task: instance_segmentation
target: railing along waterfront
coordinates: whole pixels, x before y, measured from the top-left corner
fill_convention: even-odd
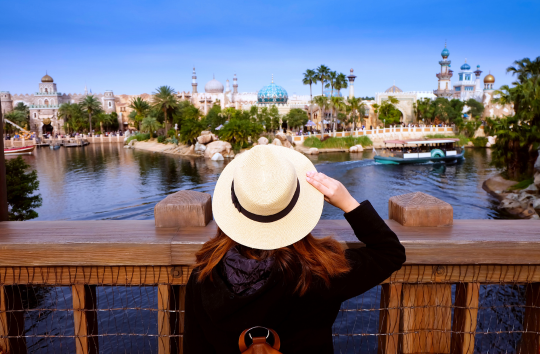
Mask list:
[[[182,353],[185,286],[194,263],[194,254],[216,231],[216,225],[212,220],[210,195],[191,191],[182,191],[169,196],[155,206],[155,221],[37,221],[0,223],[0,347],[7,353],[18,353],[46,351],[71,353],[132,352]],[[336,320],[333,333],[336,353],[456,353],[493,352],[539,353],[540,347],[540,231],[536,220],[453,220],[451,205],[422,193],[413,193],[390,198],[388,224],[396,233],[407,250],[407,263],[372,291],[344,303]],[[315,237],[334,236],[346,248],[362,247],[345,220],[321,220],[313,232]]]
[[[360,129],[356,129],[352,131],[331,132],[323,133],[307,134],[295,136],[293,138],[295,142],[303,142],[306,137],[313,136],[322,139],[328,137],[343,137],[354,136],[352,137],[368,136],[371,138],[376,138],[389,139],[393,138],[398,139],[402,139],[406,137],[415,137],[419,135],[450,134],[454,134],[454,127],[423,127],[394,127],[388,128]]]

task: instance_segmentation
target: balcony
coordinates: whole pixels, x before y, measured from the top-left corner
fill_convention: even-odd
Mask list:
[[[155,206],[155,221],[60,221],[0,222],[0,350],[11,353],[27,353],[27,343],[40,343],[39,348],[54,352],[98,353],[105,350],[99,346],[116,347],[123,343],[132,349],[144,341],[145,352],[181,353],[185,311],[185,287],[195,261],[194,255],[209,238],[215,235],[217,226],[212,219],[210,195],[183,190]],[[506,347],[509,352],[538,353],[540,348],[540,241],[536,220],[452,220],[452,206],[419,192],[390,198],[388,226],[398,235],[407,252],[407,263],[372,291],[343,303],[333,333],[336,352],[359,352],[369,340],[382,353],[451,353],[499,352],[490,345],[513,335],[520,336]],[[316,237],[333,236],[346,248],[362,247],[345,220],[321,220],[312,233]],[[31,293],[57,295],[48,305],[20,300]],[[490,303],[490,290],[502,293],[515,292],[522,295],[512,298],[499,297],[497,304]],[[519,313],[506,328],[497,316],[503,312],[510,314]],[[485,316],[495,316],[485,330],[481,322]],[[40,317],[48,318],[45,327],[37,322]]]
[[[28,105],[29,109],[58,109],[63,104],[56,104],[54,105]]]
[[[433,90],[434,95],[435,95],[439,97],[449,97],[454,95],[455,91],[456,90],[444,90],[436,89],[438,90]]]
[[[63,94],[59,92],[36,92],[35,95],[38,96],[60,96]]]
[[[436,76],[438,79],[451,79],[453,75],[454,74],[450,72],[448,73],[437,73]]]

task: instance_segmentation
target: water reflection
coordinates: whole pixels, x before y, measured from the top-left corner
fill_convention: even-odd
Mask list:
[[[40,220],[152,219],[154,205],[171,193],[181,190],[196,190],[212,194],[216,182],[227,161],[209,161],[201,158],[183,157],[123,148],[121,144],[95,144],[82,148],[62,148],[56,151],[45,148],[37,149],[34,155],[24,157],[38,172],[43,205],[38,211]],[[454,218],[462,219],[510,218],[497,209],[497,201],[480,188],[487,176],[496,172],[489,164],[491,151],[487,149],[468,149],[462,162],[451,164],[386,165],[376,164],[373,160],[373,151],[367,151],[358,154],[336,153],[309,156],[319,170],[343,182],[358,200],[369,199],[383,217],[387,217],[387,202],[391,196],[418,191],[424,192],[446,201],[454,207]],[[327,204],[323,212],[323,218],[342,218],[342,212]]]

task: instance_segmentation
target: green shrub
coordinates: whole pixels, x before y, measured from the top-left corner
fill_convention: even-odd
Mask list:
[[[20,156],[15,159],[6,160],[6,177],[7,191],[8,217],[10,221],[20,221],[32,219],[38,217],[38,213],[33,208],[39,208],[42,204],[42,199],[40,194],[35,194],[35,191],[39,190],[39,182],[36,170],[25,172],[31,167]]]
[[[200,136],[201,132],[204,131],[207,125],[205,120],[191,119],[187,119],[183,121],[182,126],[180,132],[180,141],[185,144],[195,144],[198,136]]]
[[[125,143],[126,144],[133,140],[141,141],[145,141],[150,139],[150,134],[148,133],[139,133],[134,135],[133,135],[128,138]]]
[[[517,190],[526,188],[533,183],[534,183],[534,178],[530,178],[523,180],[514,185],[509,188],[511,190]]]
[[[159,135],[157,139],[158,143],[164,143],[166,139],[167,138],[163,135]]]
[[[174,129],[169,129],[167,132],[167,137],[175,137],[176,135],[176,130]]]
[[[326,148],[339,148],[343,149],[345,148],[349,148],[356,145],[369,146],[373,144],[369,137],[365,136],[355,137],[350,136],[343,138],[331,137],[326,139],[322,141],[316,137],[309,137],[305,139],[303,143],[305,147]]]
[[[263,131],[262,125],[258,123],[251,122],[248,120],[237,119],[233,119],[225,124],[217,133],[220,139],[229,143],[237,148],[247,147],[246,145],[250,137],[252,141],[257,141]]]
[[[475,147],[486,147],[487,142],[488,144],[488,139],[485,137],[478,137],[471,140],[473,143]]]

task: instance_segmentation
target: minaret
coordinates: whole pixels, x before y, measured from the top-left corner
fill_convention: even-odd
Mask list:
[[[85,96],[88,95],[87,85],[85,84],[84,94]]]
[[[193,67],[192,78],[192,94],[194,94],[198,93],[197,88],[197,78],[195,70],[195,67]]]
[[[446,42],[445,47],[441,53],[443,60],[439,61],[439,63],[441,66],[441,72],[436,75],[438,79],[438,89],[433,92],[437,97],[443,97],[450,98],[453,96],[454,92],[451,85],[451,78],[453,74],[449,68],[451,63],[451,61],[447,59],[450,53],[446,46]]]
[[[225,92],[228,93],[226,92],[230,92],[230,84],[228,79],[227,78],[226,83]]]
[[[348,76],[347,77],[349,81],[349,98],[353,98],[354,96],[354,82],[356,77],[353,73],[354,71],[351,67],[350,71],[350,75]]]
[[[480,65],[477,65],[477,69],[474,73],[476,77],[475,82],[475,91],[480,92],[482,91],[481,80],[480,82],[480,77],[482,73],[482,72],[480,69]]]
[[[234,74],[233,83],[233,93],[238,93],[238,86],[236,74]]]

